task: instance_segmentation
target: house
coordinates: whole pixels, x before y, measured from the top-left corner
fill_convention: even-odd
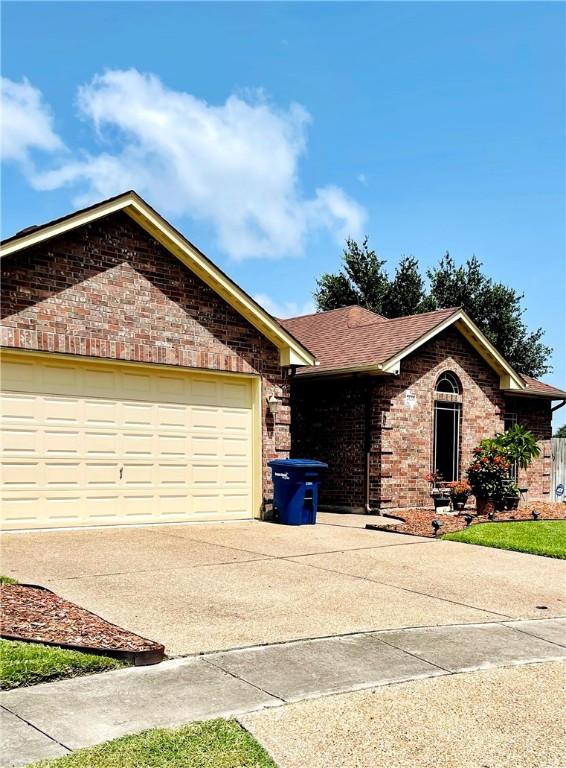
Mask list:
[[[263,498],[271,495],[268,459],[289,455],[290,421],[287,372],[316,362],[310,351],[253,300],[133,191],[46,224],[29,228],[2,242],[2,512],[4,529],[22,529],[240,519],[259,514]]]
[[[462,478],[478,441],[518,422],[534,432],[541,447],[540,457],[518,475],[519,486],[528,487],[528,499],[549,497],[551,460],[550,451],[552,400],[566,401],[566,392],[516,372],[460,308],[448,309],[390,320],[356,305],[281,321],[283,326],[316,355],[319,365],[297,368],[291,383],[291,435],[293,456],[313,456],[330,464],[321,493],[321,504],[330,509],[358,511],[430,505],[430,486],[424,476],[436,469],[446,481]]]

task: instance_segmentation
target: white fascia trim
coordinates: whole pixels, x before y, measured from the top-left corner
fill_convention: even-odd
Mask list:
[[[521,391],[525,390],[526,386],[519,375],[500,354],[480,330],[466,314],[462,309],[447,318],[443,322],[411,344],[400,353],[386,361],[383,365],[384,370],[391,373],[398,373],[401,360],[453,324],[456,324],[457,328],[487,362],[500,375],[500,388],[506,390],[514,390]]]

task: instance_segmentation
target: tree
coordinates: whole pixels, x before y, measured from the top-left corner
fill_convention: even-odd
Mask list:
[[[562,424],[556,431],[554,435],[554,437],[561,438],[566,438],[566,424]]]
[[[368,246],[368,237],[366,236],[361,246],[355,240],[348,238],[342,256],[343,266],[339,274],[323,274],[317,281],[318,288],[314,296],[319,311],[324,311],[350,305],[357,304],[377,313],[382,314],[383,299],[389,285],[388,275],[382,270],[385,262],[379,259],[374,250],[370,250]]]
[[[338,273],[326,273],[319,278],[314,296],[319,312],[353,304],[359,305],[390,318],[451,307],[462,307],[504,357],[520,372],[536,377],[548,372],[550,368],[547,362],[552,350],[542,342],[544,331],[540,328],[530,332],[523,319],[524,309],[522,305],[524,296],[512,288],[490,278],[483,273],[481,262],[474,256],[459,267],[447,252],[435,267],[427,271],[429,286],[428,292],[419,269],[418,259],[410,256],[401,258],[392,280],[384,269],[385,264],[369,246],[367,235],[361,245],[349,237],[342,256],[342,267]]]
[[[417,259],[410,256],[404,256],[400,261],[396,269],[395,276],[388,286],[384,296],[382,308],[384,316],[391,318],[414,314],[423,311],[426,305],[425,284],[420,273]]]
[[[522,302],[524,297],[515,290],[484,275],[481,270],[482,265],[475,256],[459,267],[447,252],[437,266],[427,272],[430,283],[430,299],[437,309],[460,306],[464,310],[511,365],[521,372],[533,376],[539,376],[550,371],[547,361],[553,350],[541,342],[544,332],[541,328],[530,332],[524,323]]]

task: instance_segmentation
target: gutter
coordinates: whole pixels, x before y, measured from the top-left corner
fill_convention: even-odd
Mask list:
[[[562,401],[555,406],[551,407],[551,413],[563,407],[566,403],[566,399],[563,399]]]

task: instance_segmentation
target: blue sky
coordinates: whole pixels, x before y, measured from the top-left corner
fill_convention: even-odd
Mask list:
[[[3,167],[3,234],[61,215],[82,204],[133,186],[249,292],[262,298],[270,309],[290,314],[309,309],[317,274],[338,268],[343,236],[369,233],[371,244],[393,268],[401,254],[415,254],[426,269],[448,249],[458,261],[476,253],[490,275],[526,292],[528,324],[546,328],[546,341],[555,348],[551,381],[565,386],[564,345],[564,5],[557,3],[21,3],[3,5],[3,73],[14,112]]]

